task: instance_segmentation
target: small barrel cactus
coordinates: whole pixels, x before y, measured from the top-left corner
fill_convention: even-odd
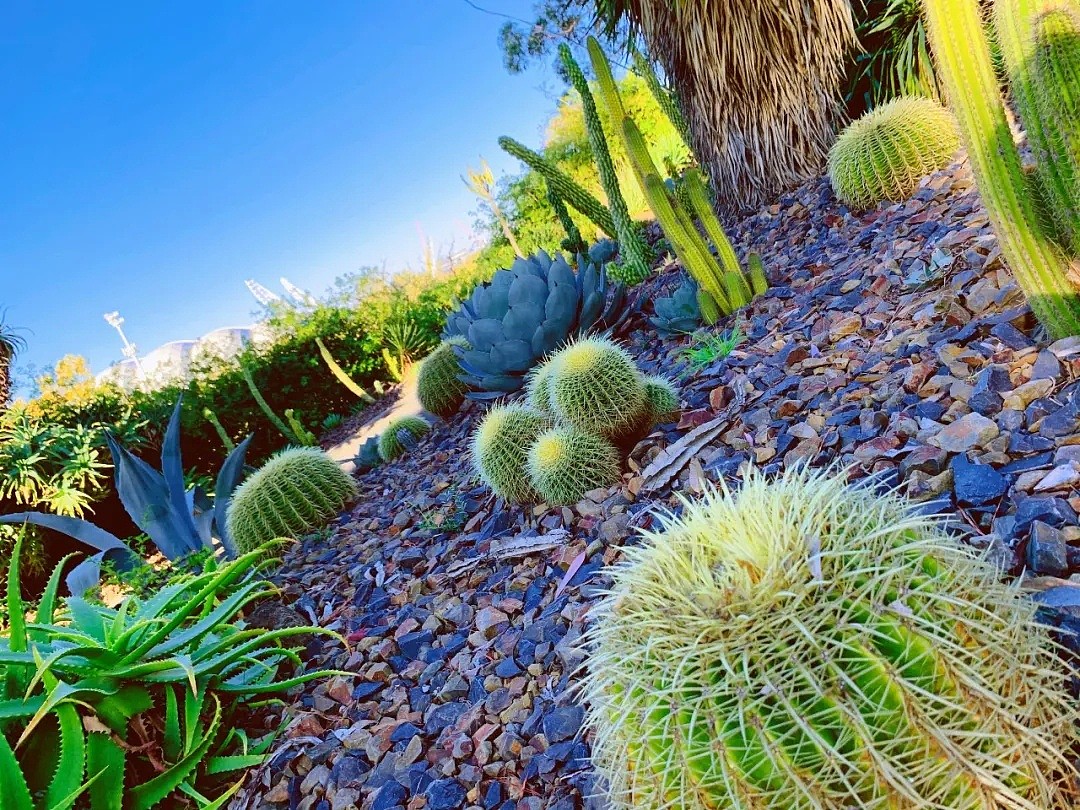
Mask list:
[[[550,397],[551,373],[553,365],[550,359],[533,368],[526,377],[526,398],[529,405],[536,410],[551,416],[555,414]]]
[[[679,396],[678,391],[672,382],[666,378],[659,376],[644,377],[644,386],[648,403],[648,408],[653,421],[659,421],[679,411]]]
[[[603,437],[567,425],[550,429],[540,435],[529,450],[527,466],[530,481],[543,500],[551,505],[568,505],[578,502],[589,490],[614,483],[620,476],[619,454],[615,446]]]
[[[550,390],[551,403],[559,419],[584,431],[610,437],[618,436],[639,425],[648,405],[641,375],[629,353],[612,341],[602,338],[586,338],[579,340],[558,352],[552,359]]]
[[[530,482],[526,469],[528,450],[540,434],[551,427],[551,421],[546,415],[523,405],[507,405],[493,407],[481,422],[473,436],[472,455],[474,466],[482,481],[498,495],[513,503],[521,503],[539,500],[538,494]]]
[[[459,378],[462,372],[453,347],[468,348],[467,340],[457,335],[444,341],[422,361],[417,377],[417,393],[420,403],[428,412],[444,418],[449,417],[459,409],[469,388]]]
[[[389,461],[401,455],[413,443],[428,432],[431,426],[425,419],[419,416],[405,416],[390,423],[379,436],[378,447],[379,453],[384,461]]]
[[[238,548],[246,553],[280,536],[295,537],[319,528],[341,511],[343,507],[358,496],[357,483],[318,447],[287,448],[275,455],[237,487],[230,501],[226,514],[226,526]]]
[[[840,133],[828,156],[828,174],[837,197],[851,209],[860,210],[871,207],[884,200],[900,201],[907,198],[916,189],[921,178],[948,165],[960,145],[956,124],[951,113],[934,100],[918,97],[902,97],[883,104],[854,121]]]
[[[642,545],[625,547],[608,595],[591,611],[590,660],[583,693],[595,735],[593,759],[610,783],[613,808],[737,808],[833,810],[844,808],[961,808],[968,810],[1077,807],[1069,784],[1077,775],[1067,753],[1077,741],[1080,707],[1070,698],[1055,643],[1035,617],[1036,604],[999,580],[998,571],[950,537],[937,520],[919,515],[901,499],[866,488],[851,488],[836,474],[797,468],[771,482],[752,471],[738,494],[712,492],[645,534]]]

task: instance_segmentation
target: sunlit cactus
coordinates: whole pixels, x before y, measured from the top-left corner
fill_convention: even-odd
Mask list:
[[[475,431],[472,442],[473,464],[481,480],[497,494],[513,504],[540,500],[539,495],[530,482],[526,468],[528,450],[540,434],[552,426],[549,417],[531,408],[519,404],[492,407]]]
[[[454,345],[464,348],[469,345],[466,340],[458,335],[444,341],[422,361],[417,378],[417,396],[424,409],[440,417],[448,417],[457,411],[464,401],[468,386],[458,378],[461,372],[460,364],[453,350]]]
[[[641,375],[631,355],[616,343],[604,338],[583,338],[556,353],[551,359],[550,402],[558,418],[585,431],[611,437],[619,436],[639,423],[648,406]]]
[[[423,418],[419,416],[405,416],[390,423],[379,436],[378,447],[380,455],[384,461],[389,461],[401,455],[412,444],[430,430],[430,424]]]
[[[246,553],[277,537],[296,537],[319,528],[336,515],[359,494],[355,481],[321,450],[314,447],[286,449],[275,455],[237,487],[228,506],[226,522],[230,534],[239,550]]]
[[[666,378],[661,376],[649,376],[644,378],[644,387],[648,403],[648,408],[651,419],[655,422],[661,421],[679,411],[679,393],[674,384]]]
[[[550,358],[532,369],[527,376],[525,388],[527,402],[533,409],[553,417],[555,413],[551,400],[551,374],[553,366]]]
[[[877,107],[852,123],[842,131],[829,153],[828,170],[830,181],[838,198],[853,210],[866,209],[886,200],[899,201],[906,199],[914,192],[923,177],[948,165],[960,146],[955,120],[950,112],[935,100],[919,97],[901,97]]]
[[[920,515],[897,496],[847,486],[842,475],[798,468],[771,482],[753,470],[737,493],[710,493],[644,533],[641,545],[626,545],[606,597],[590,610],[589,663],[583,686],[593,737],[593,761],[609,782],[611,805],[625,810],[741,808],[818,810],[920,808],[1065,810],[1080,799],[1068,786],[1076,774],[1070,760],[1080,714],[1047,628],[1035,620],[1036,604],[1000,580],[998,571],[951,537],[937,519]]]
[[[553,505],[568,505],[576,503],[590,490],[611,485],[619,479],[620,471],[619,454],[614,445],[603,437],[566,425],[541,433],[528,452],[527,467],[531,483],[544,501]]]

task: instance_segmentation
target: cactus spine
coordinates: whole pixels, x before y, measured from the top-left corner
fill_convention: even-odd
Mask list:
[[[619,184],[617,175],[593,96],[584,73],[573,57],[569,47],[564,43],[559,46],[560,59],[572,84],[581,97],[584,116],[590,147],[607,200],[610,213],[616,229],[622,260],[617,279],[629,285],[640,283],[650,275],[648,251],[639,227],[631,218]],[[613,83],[609,69],[607,79]]]
[[[505,405],[492,408],[475,431],[472,442],[472,458],[474,467],[481,480],[499,496],[512,503],[520,503],[538,500],[539,495],[529,479],[526,466],[529,449],[541,433],[551,427],[551,419],[546,415],[523,405]]]
[[[641,423],[642,417],[648,410],[648,400],[641,375],[629,353],[617,344],[604,338],[584,338],[558,352],[551,361],[549,396],[552,407],[560,420],[587,432],[608,437],[615,437],[626,433]]]
[[[659,530],[645,531],[642,544],[625,545],[606,597],[590,610],[589,665],[582,688],[594,733],[593,762],[610,783],[609,800],[616,810],[647,808],[793,810],[954,808],[958,810],[1063,810],[1077,806],[1070,749],[1078,741],[1078,711],[1049,629],[1036,621],[1037,604],[999,579],[997,570],[957,543],[934,519],[919,515],[897,497],[847,487],[843,476],[796,467],[772,481],[752,470],[736,495],[715,492],[669,516]]]
[[[370,404],[375,402],[375,398],[369,394],[351,378],[348,374],[335,360],[323,342],[321,338],[317,337],[316,342],[322,358],[335,377],[353,393],[363,401]]]
[[[1062,248],[1050,238],[1041,225],[1037,202],[1027,183],[1007,120],[976,0],[924,0],[924,15],[940,78],[958,124],[983,201],[1000,242],[1002,252],[1035,314],[1055,339],[1080,333],[1080,293],[1070,277],[1069,261]],[[1015,19],[999,21],[999,39],[1008,64],[1014,62],[1024,28]]]
[[[597,199],[568,176],[553,165],[548,159],[511,138],[504,136],[497,141],[502,149],[539,173],[545,180],[550,188],[563,200],[584,215],[609,236],[617,238],[618,234],[609,210]]]
[[[550,184],[545,181],[547,192],[547,198],[567,235],[562,244],[564,249],[573,254],[586,252],[587,246],[577,226],[574,222],[563,200],[555,191]]]
[[[614,444],[602,437],[568,425],[550,429],[539,436],[529,450],[527,465],[530,480],[544,501],[552,505],[569,505],[577,502],[590,490],[610,484],[618,480],[620,473],[619,456]]]

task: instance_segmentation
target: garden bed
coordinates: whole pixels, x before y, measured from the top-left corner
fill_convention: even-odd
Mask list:
[[[474,480],[469,459],[470,434],[483,408],[475,403],[436,428],[405,456],[360,477],[361,499],[326,536],[306,539],[289,552],[277,577],[285,601],[304,618],[345,634],[349,650],[319,638],[307,646],[308,665],[342,668],[357,675],[309,685],[285,712],[290,724],[267,764],[254,773],[233,806],[284,808],[499,808],[571,810],[605,805],[589,764],[573,672],[585,659],[577,643],[603,578],[600,574],[659,506],[676,506],[674,493],[695,494],[720,477],[735,482],[748,462],[772,471],[802,463],[850,465],[853,479],[870,476],[951,517],[1013,577],[1032,569],[1034,588],[1055,587],[1057,602],[1080,602],[1066,578],[1080,567],[1080,434],[1080,337],[1048,344],[1001,259],[994,235],[964,166],[929,176],[912,200],[855,217],[836,202],[826,180],[811,183],[730,229],[737,250],[760,252],[773,288],[739,314],[746,340],[727,357],[697,366],[683,356],[688,338],[663,338],[639,315],[618,334],[644,371],[678,378],[685,406],[679,422],[662,425],[636,446],[621,484],[595,492],[573,508],[507,507]],[[669,480],[648,468],[661,453],[697,427],[706,438]],[[671,270],[637,288],[649,300],[676,278]],[[1077,622],[1068,604],[1050,617],[1057,622]]]

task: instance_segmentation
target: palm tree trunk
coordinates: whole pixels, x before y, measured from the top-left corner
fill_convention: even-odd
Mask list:
[[[11,393],[11,371],[12,355],[0,348],[0,413],[7,408]]]
[[[759,207],[783,190],[819,174],[843,116],[841,88],[850,52],[856,42],[849,0],[682,0],[632,0],[627,4],[632,24],[642,32],[653,57],[662,64],[673,85],[690,128],[695,155],[707,173],[721,209],[730,215]]]

